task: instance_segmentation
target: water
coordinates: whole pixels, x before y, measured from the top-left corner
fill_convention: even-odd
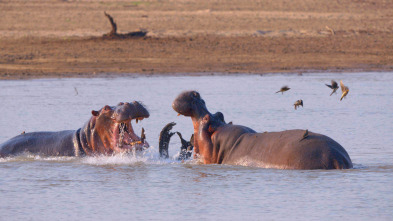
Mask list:
[[[0,81],[0,143],[22,132],[67,130],[80,128],[90,117],[92,110],[97,110],[107,104],[114,105],[121,101],[142,100],[152,115],[138,124],[133,123],[134,129],[138,134],[142,126],[146,129],[147,140],[153,147],[141,156],[111,156],[76,158],[72,157],[59,157],[21,156],[12,158],[0,159],[0,220],[178,220],[314,220],[348,219],[353,220],[393,220],[393,89],[393,73],[357,73],[337,74],[282,75],[195,76],[99,78],[91,79],[59,79]],[[172,121],[178,124],[173,128],[189,138],[193,129],[190,119],[176,114],[171,107],[171,103],[182,90],[199,90],[211,112],[222,111],[227,122],[246,125],[258,131],[275,131],[299,128],[328,135],[345,147],[352,159],[356,169],[346,170],[324,171],[279,170],[240,166],[218,165],[201,165],[193,161],[181,163],[174,160],[181,146],[178,138],[174,136],[171,141],[169,150],[171,158],[166,160],[158,158],[158,135],[163,126]],[[340,95],[329,96],[331,90],[323,85],[332,79],[341,80],[351,89],[346,99],[339,101]],[[273,93],[285,84],[292,89],[283,95]],[[294,111],[293,104],[298,99],[304,100],[304,107]]]

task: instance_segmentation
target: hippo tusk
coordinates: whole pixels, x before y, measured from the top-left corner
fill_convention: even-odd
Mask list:
[[[132,146],[138,144],[142,144],[142,141],[133,141],[131,142],[126,142],[126,144]]]
[[[142,144],[142,141],[133,141],[135,142],[131,142],[130,145]]]

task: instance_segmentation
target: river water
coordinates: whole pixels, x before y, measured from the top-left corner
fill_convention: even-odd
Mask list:
[[[144,127],[151,148],[141,156],[124,155],[76,158],[72,157],[44,157],[29,155],[0,159],[0,220],[233,220],[393,220],[393,73],[319,73],[317,74],[289,75],[274,74],[269,75],[155,76],[133,76],[113,78],[19,80],[0,81],[0,143],[24,131],[53,131],[79,128],[90,118],[91,110],[97,110],[106,105],[115,105],[121,101],[142,100],[152,115],[138,124],[133,121],[134,130],[138,132]],[[194,161],[178,162],[174,160],[179,151],[180,143],[178,136],[172,137],[169,150],[171,158],[166,160],[158,158],[158,135],[163,126],[173,121],[178,124],[173,128],[189,138],[193,130],[191,120],[183,116],[178,117],[171,107],[172,101],[182,90],[198,90],[211,112],[222,111],[227,122],[249,126],[259,132],[292,129],[305,129],[324,134],[336,140],[347,150],[354,164],[355,169],[326,171],[290,170],[267,169],[248,166],[210,165],[201,165]],[[331,90],[325,86],[331,79],[342,80],[350,89],[347,98],[340,102],[340,93],[329,96]],[[274,93],[283,85],[287,85],[292,89],[282,95]],[[293,103],[300,98],[304,101],[304,107],[294,111]]]

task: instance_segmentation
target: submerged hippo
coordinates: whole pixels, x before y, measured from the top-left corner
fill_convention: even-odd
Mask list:
[[[243,126],[224,123],[223,115],[219,112],[213,115],[208,110],[203,99],[197,91],[187,91],[180,94],[174,101],[172,105],[173,109],[181,115],[191,117],[194,128],[194,156],[200,156],[205,164],[240,164],[255,165],[268,168],[293,169],[343,169],[352,168],[352,163],[350,158],[346,151],[342,146],[332,139],[323,135],[303,130],[290,130],[279,132],[272,132],[258,133],[250,128]]]
[[[56,132],[40,132],[24,133],[13,138],[0,145],[0,156],[2,157],[19,154],[25,152],[50,156],[75,156],[101,154],[107,154],[127,152],[134,149],[139,150],[149,146],[147,142],[142,142],[140,138],[134,132],[130,121],[134,119],[137,121],[149,117],[149,113],[141,103],[135,101],[131,103],[120,103],[116,106],[109,106],[107,105],[98,111],[92,111],[92,117],[83,127],[76,130],[68,130]]]

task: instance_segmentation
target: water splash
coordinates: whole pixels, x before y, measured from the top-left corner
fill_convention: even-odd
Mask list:
[[[119,136],[117,145],[120,149],[123,145],[124,135],[125,131],[125,127],[126,127],[124,123],[121,123],[119,126]]]
[[[12,156],[3,158],[0,158],[0,163],[11,162],[20,162],[39,161],[58,162],[76,161],[74,160],[78,159],[78,157],[62,156],[42,156],[34,154],[28,153],[24,153],[16,156]]]
[[[176,160],[179,154],[178,153],[171,157],[166,159],[159,157],[158,149],[151,146],[147,149],[142,152],[134,152],[136,151],[125,153],[121,153],[110,155],[89,156],[81,158],[80,162],[84,164],[97,165],[130,165],[153,164],[159,164],[157,165],[166,164],[174,164],[189,163],[193,160],[184,161],[180,161]]]
[[[15,162],[43,161],[52,162],[77,162],[82,164],[97,165],[129,165],[152,164],[180,164],[182,163],[195,164],[198,162],[191,160],[181,161],[177,160],[180,153],[180,151],[171,157],[166,159],[159,157],[159,153],[158,149],[152,146],[142,151],[144,152],[133,151],[126,153],[119,153],[111,155],[101,155],[80,157],[60,156],[43,156],[29,153],[25,153],[15,156],[3,158],[0,158],[0,163]]]
[[[234,163],[236,165],[248,167],[256,167],[270,169],[292,169],[284,165],[277,165],[265,163],[255,160],[252,159],[248,157],[244,157],[238,160]]]

